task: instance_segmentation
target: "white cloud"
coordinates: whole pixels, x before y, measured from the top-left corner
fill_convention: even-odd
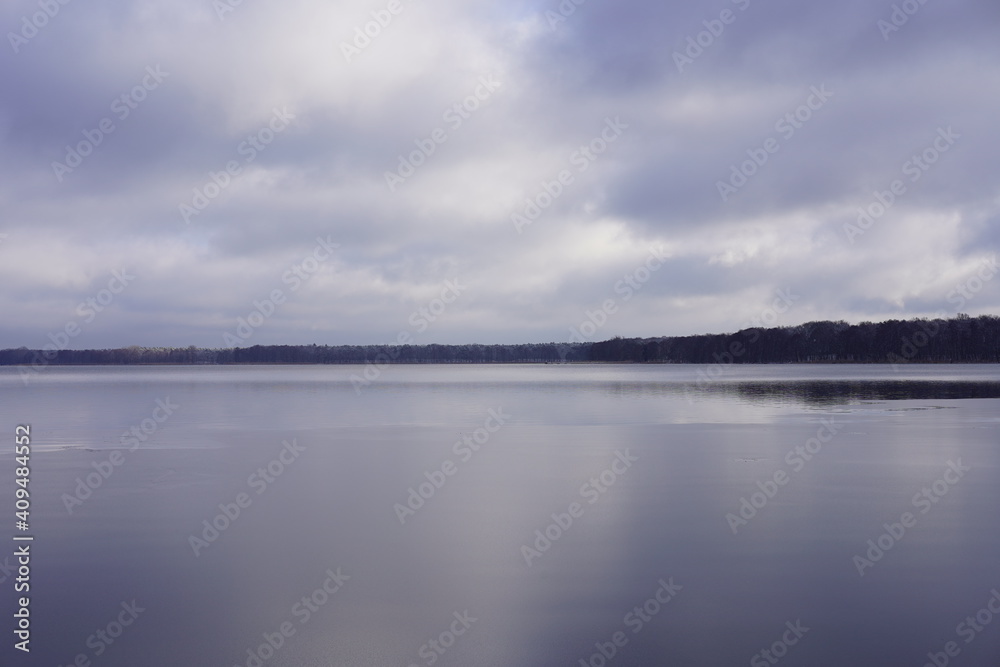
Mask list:
[[[134,286],[87,334],[86,345],[217,345],[223,331],[323,234],[342,244],[336,257],[255,335],[255,342],[383,342],[447,279],[459,276],[471,289],[424,337],[424,342],[560,340],[656,244],[671,258],[600,334],[663,335],[735,329],[766,306],[776,288],[791,287],[803,296],[783,325],[815,318],[875,319],[924,314],[935,307],[975,263],[1000,245],[994,161],[1000,65],[976,5],[938,6],[933,29],[915,23],[885,44],[860,7],[800,6],[776,16],[749,12],[682,76],[670,55],[709,6],[666,6],[633,0],[610,8],[588,2],[553,33],[541,16],[548,4],[403,3],[403,10],[348,64],[341,49],[380,7],[297,0],[279,5],[243,3],[221,21],[204,1],[135,0],[70,5],[21,51],[0,64],[0,84],[19,92],[0,101],[0,221],[1,346],[39,345],[114,268],[133,265],[140,274]],[[810,87],[826,82],[836,96],[724,204],[715,183],[774,131],[775,119],[801,104]],[[963,136],[870,230],[850,244],[842,228],[900,173],[902,164],[950,124]],[[108,102],[140,81],[145,66],[159,64],[171,75],[60,184],[50,165],[109,113]],[[297,118],[187,226],[177,208],[238,154],[239,142],[266,125],[275,107],[289,107]],[[564,168],[574,169],[574,182],[520,235],[509,219]],[[447,140],[393,193],[383,176],[437,127],[447,128]],[[630,128],[582,173],[569,164],[570,154],[599,134],[606,117],[619,116]],[[442,113],[472,93],[483,75],[503,82],[458,128],[448,128]],[[1000,294],[992,286],[976,297],[980,311],[1000,307]],[[0,12],[9,26],[21,21],[15,7]]]

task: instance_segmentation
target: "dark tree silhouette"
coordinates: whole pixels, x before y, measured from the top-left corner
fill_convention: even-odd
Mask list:
[[[885,363],[1000,363],[1000,317],[989,315],[976,317],[960,314],[954,319],[889,320],[881,323],[812,322],[792,327],[746,329],[735,333],[672,337],[613,339],[591,343],[549,343],[494,345],[469,344],[459,345],[256,345],[245,348],[147,348],[135,346],[117,349],[96,350],[14,349],[0,350],[0,365],[24,365],[38,369],[51,365],[217,364],[506,363],[616,362],[621,363]]]

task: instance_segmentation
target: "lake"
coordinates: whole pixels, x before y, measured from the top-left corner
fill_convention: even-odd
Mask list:
[[[0,450],[2,506],[9,511],[9,534],[31,534],[31,657],[13,649],[15,545],[0,550],[5,664],[246,667],[397,665],[568,666],[634,665],[1000,665],[1000,370],[996,366],[393,365],[362,384],[364,366],[47,367],[24,385],[15,368],[0,368],[0,423],[8,443]],[[14,530],[14,433],[19,424],[31,425],[30,531]]]

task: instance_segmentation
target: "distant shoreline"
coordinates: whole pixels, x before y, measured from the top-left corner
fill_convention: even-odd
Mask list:
[[[51,365],[82,366],[107,365],[372,365],[379,367],[395,364],[554,364],[579,363],[712,364],[984,364],[1000,363],[1000,317],[993,315],[969,316],[960,314],[950,319],[890,320],[878,323],[812,322],[792,327],[750,328],[733,333],[649,338],[615,338],[594,342],[579,340],[564,343],[420,345],[260,345],[230,348],[151,348],[134,346],[99,350],[70,350],[56,345],[70,338],[50,333],[51,342],[39,349],[20,348],[0,350],[0,366],[21,366],[38,370]]]
[[[364,366],[370,362],[339,361],[331,362],[242,361],[238,362],[145,362],[123,363],[101,362],[63,362],[50,364],[65,367],[115,367],[124,366],[147,367],[164,367],[267,366]],[[704,366],[706,362],[683,362],[661,361],[640,362],[632,361],[569,361],[565,362],[533,361],[499,361],[495,362],[463,361],[395,361],[388,364],[396,366],[430,366],[434,365],[465,366],[539,365],[572,366],[634,365],[643,366]],[[741,361],[722,365],[753,366],[789,366],[798,365],[821,366],[843,366],[850,365],[873,366],[892,366],[894,362],[886,361],[798,361],[776,362],[754,362]],[[983,361],[979,362],[957,361],[911,361],[907,365],[932,365],[937,366],[960,365],[994,365],[1000,361]],[[0,367],[15,367],[22,364],[0,363]]]

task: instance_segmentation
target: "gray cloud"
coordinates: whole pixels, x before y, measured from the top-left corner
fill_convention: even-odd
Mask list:
[[[607,298],[620,306],[594,337],[667,335],[735,330],[767,308],[780,288],[800,296],[781,324],[824,318],[856,320],[926,315],[948,307],[946,294],[1000,248],[996,118],[1000,109],[1000,57],[993,46],[1000,9],[980,2],[927,3],[884,39],[894,3],[723,2],[674,4],[588,0],[550,27],[559,2],[409,4],[347,62],[341,50],[385,3],[362,6],[299,0],[277,6],[243,3],[220,19],[205,1],[68,3],[28,40],[14,39],[39,6],[22,0],[0,8],[5,40],[0,69],[5,95],[0,105],[0,273],[0,347],[40,347],[71,321],[82,327],[71,347],[222,345],[224,335],[275,289],[287,297],[248,343],[383,343],[412,328],[410,316],[456,278],[468,289],[416,339],[420,343],[561,340]],[[340,245],[296,290],[285,273],[309,256],[321,236]],[[614,286],[642,265],[653,246],[670,256],[628,300]],[[906,191],[859,236],[847,229],[898,178]],[[771,138],[780,147],[723,201],[718,188]],[[137,277],[93,318],[80,304],[98,295],[122,266]],[[912,163],[949,126],[960,137],[915,179]],[[777,123],[807,102],[814,86],[834,94],[795,126]],[[998,312],[1000,288],[989,282],[964,309],[971,313]],[[434,148],[393,192],[385,180],[422,145]],[[52,165],[99,135],[100,143],[61,179]],[[247,149],[250,136],[264,140],[276,108],[295,116],[265,147]],[[532,200],[541,213],[518,233],[511,218]],[[598,139],[609,117],[629,126],[605,148]],[[677,54],[687,51],[690,37],[704,46],[678,71]],[[196,190],[208,205],[185,221],[180,206],[196,201]],[[565,169],[572,179],[553,200],[546,191]],[[134,92],[156,67],[167,74],[154,87]],[[592,142],[604,151],[586,160],[580,150]],[[500,83],[485,95],[481,76]],[[94,134],[108,118],[114,131]],[[232,160],[240,173],[223,175]]]

